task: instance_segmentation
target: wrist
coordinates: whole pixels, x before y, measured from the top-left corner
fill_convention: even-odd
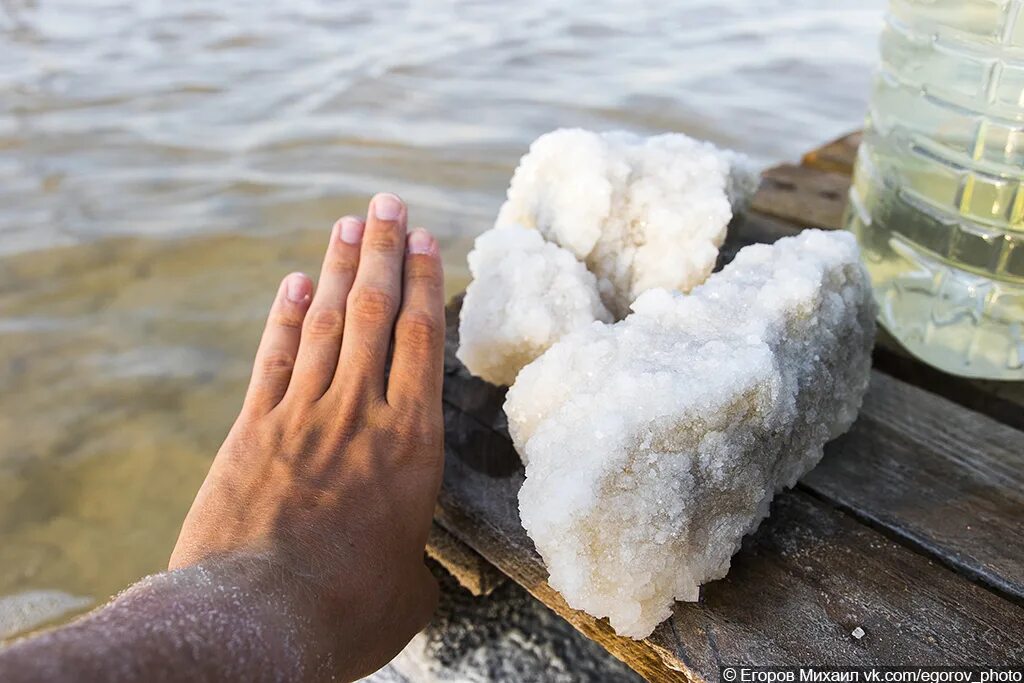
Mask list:
[[[256,664],[269,680],[304,679],[311,666],[309,640],[303,630],[302,609],[277,575],[276,565],[269,557],[240,555],[215,559],[192,566],[148,577],[123,593],[115,603],[126,613],[149,614],[164,621],[170,635],[180,634],[190,657],[209,663],[221,678],[232,679],[245,672],[227,670],[241,661]]]
[[[0,663],[0,677],[5,680],[100,681],[124,681],[154,679],[170,681],[217,680],[307,680],[316,678],[322,658],[312,647],[315,641],[304,630],[301,608],[274,577],[265,558],[224,558],[144,578],[102,607],[65,626],[16,643],[6,649]]]
[[[339,587],[318,586],[304,573],[296,572],[296,562],[280,549],[266,549],[259,552],[241,552],[208,559],[193,566],[162,575],[176,581],[184,580],[189,586],[198,585],[212,607],[221,608],[252,624],[250,630],[258,630],[274,661],[285,663],[295,674],[281,677],[290,680],[347,680],[351,678],[349,656],[341,647],[346,641],[343,624],[338,617],[343,611],[336,605]]]

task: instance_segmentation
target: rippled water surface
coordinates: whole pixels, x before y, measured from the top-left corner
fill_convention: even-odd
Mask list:
[[[807,0],[498,2],[278,0],[274,2],[118,0],[0,0],[0,637],[88,607],[139,576],[162,568],[195,490],[237,410],[262,319],[279,277],[291,270],[316,271],[329,226],[339,215],[362,211],[367,197],[379,188],[397,191],[410,203],[412,218],[442,237],[450,294],[466,284],[464,256],[474,236],[489,226],[515,163],[533,137],[557,126],[685,132],[746,151],[765,164],[788,158],[860,124],[883,2],[838,3]]]

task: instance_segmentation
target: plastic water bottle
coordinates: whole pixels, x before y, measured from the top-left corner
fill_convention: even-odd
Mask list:
[[[876,78],[863,143],[859,151],[846,222],[859,239],[875,289],[882,324],[915,356],[949,373],[978,378],[1024,380],[1024,0],[891,0],[881,43],[881,64]]]

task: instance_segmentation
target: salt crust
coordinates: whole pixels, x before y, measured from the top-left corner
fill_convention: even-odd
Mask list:
[[[519,370],[564,335],[597,320],[606,322],[623,317],[638,294],[654,286],[687,291],[710,275],[734,211],[743,208],[759,181],[746,157],[677,133],[644,138],[625,132],[596,133],[577,129],[560,129],[539,137],[519,163],[493,229],[479,237],[468,259],[473,277],[461,310],[459,358],[472,373],[496,384],[511,384]]]
[[[526,481],[519,494],[521,519],[550,571],[550,581],[571,606],[608,619],[618,633],[642,639],[669,615],[674,599],[696,601],[701,584],[724,576],[743,536],[753,531],[767,514],[774,492],[791,485],[820,460],[824,443],[844,432],[855,418],[868,383],[875,309],[854,238],[849,233],[808,230],[801,235],[743,249],[731,264],[687,295],[654,288],[633,302],[633,314],[615,325],[592,324],[564,337],[520,373],[504,404],[512,438],[526,465]]]

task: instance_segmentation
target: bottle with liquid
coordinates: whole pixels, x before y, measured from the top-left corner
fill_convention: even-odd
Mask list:
[[[891,0],[881,41],[881,58],[847,209],[846,226],[858,236],[878,300],[880,321],[911,353],[935,367],[960,376],[1024,381],[1024,0]]]

